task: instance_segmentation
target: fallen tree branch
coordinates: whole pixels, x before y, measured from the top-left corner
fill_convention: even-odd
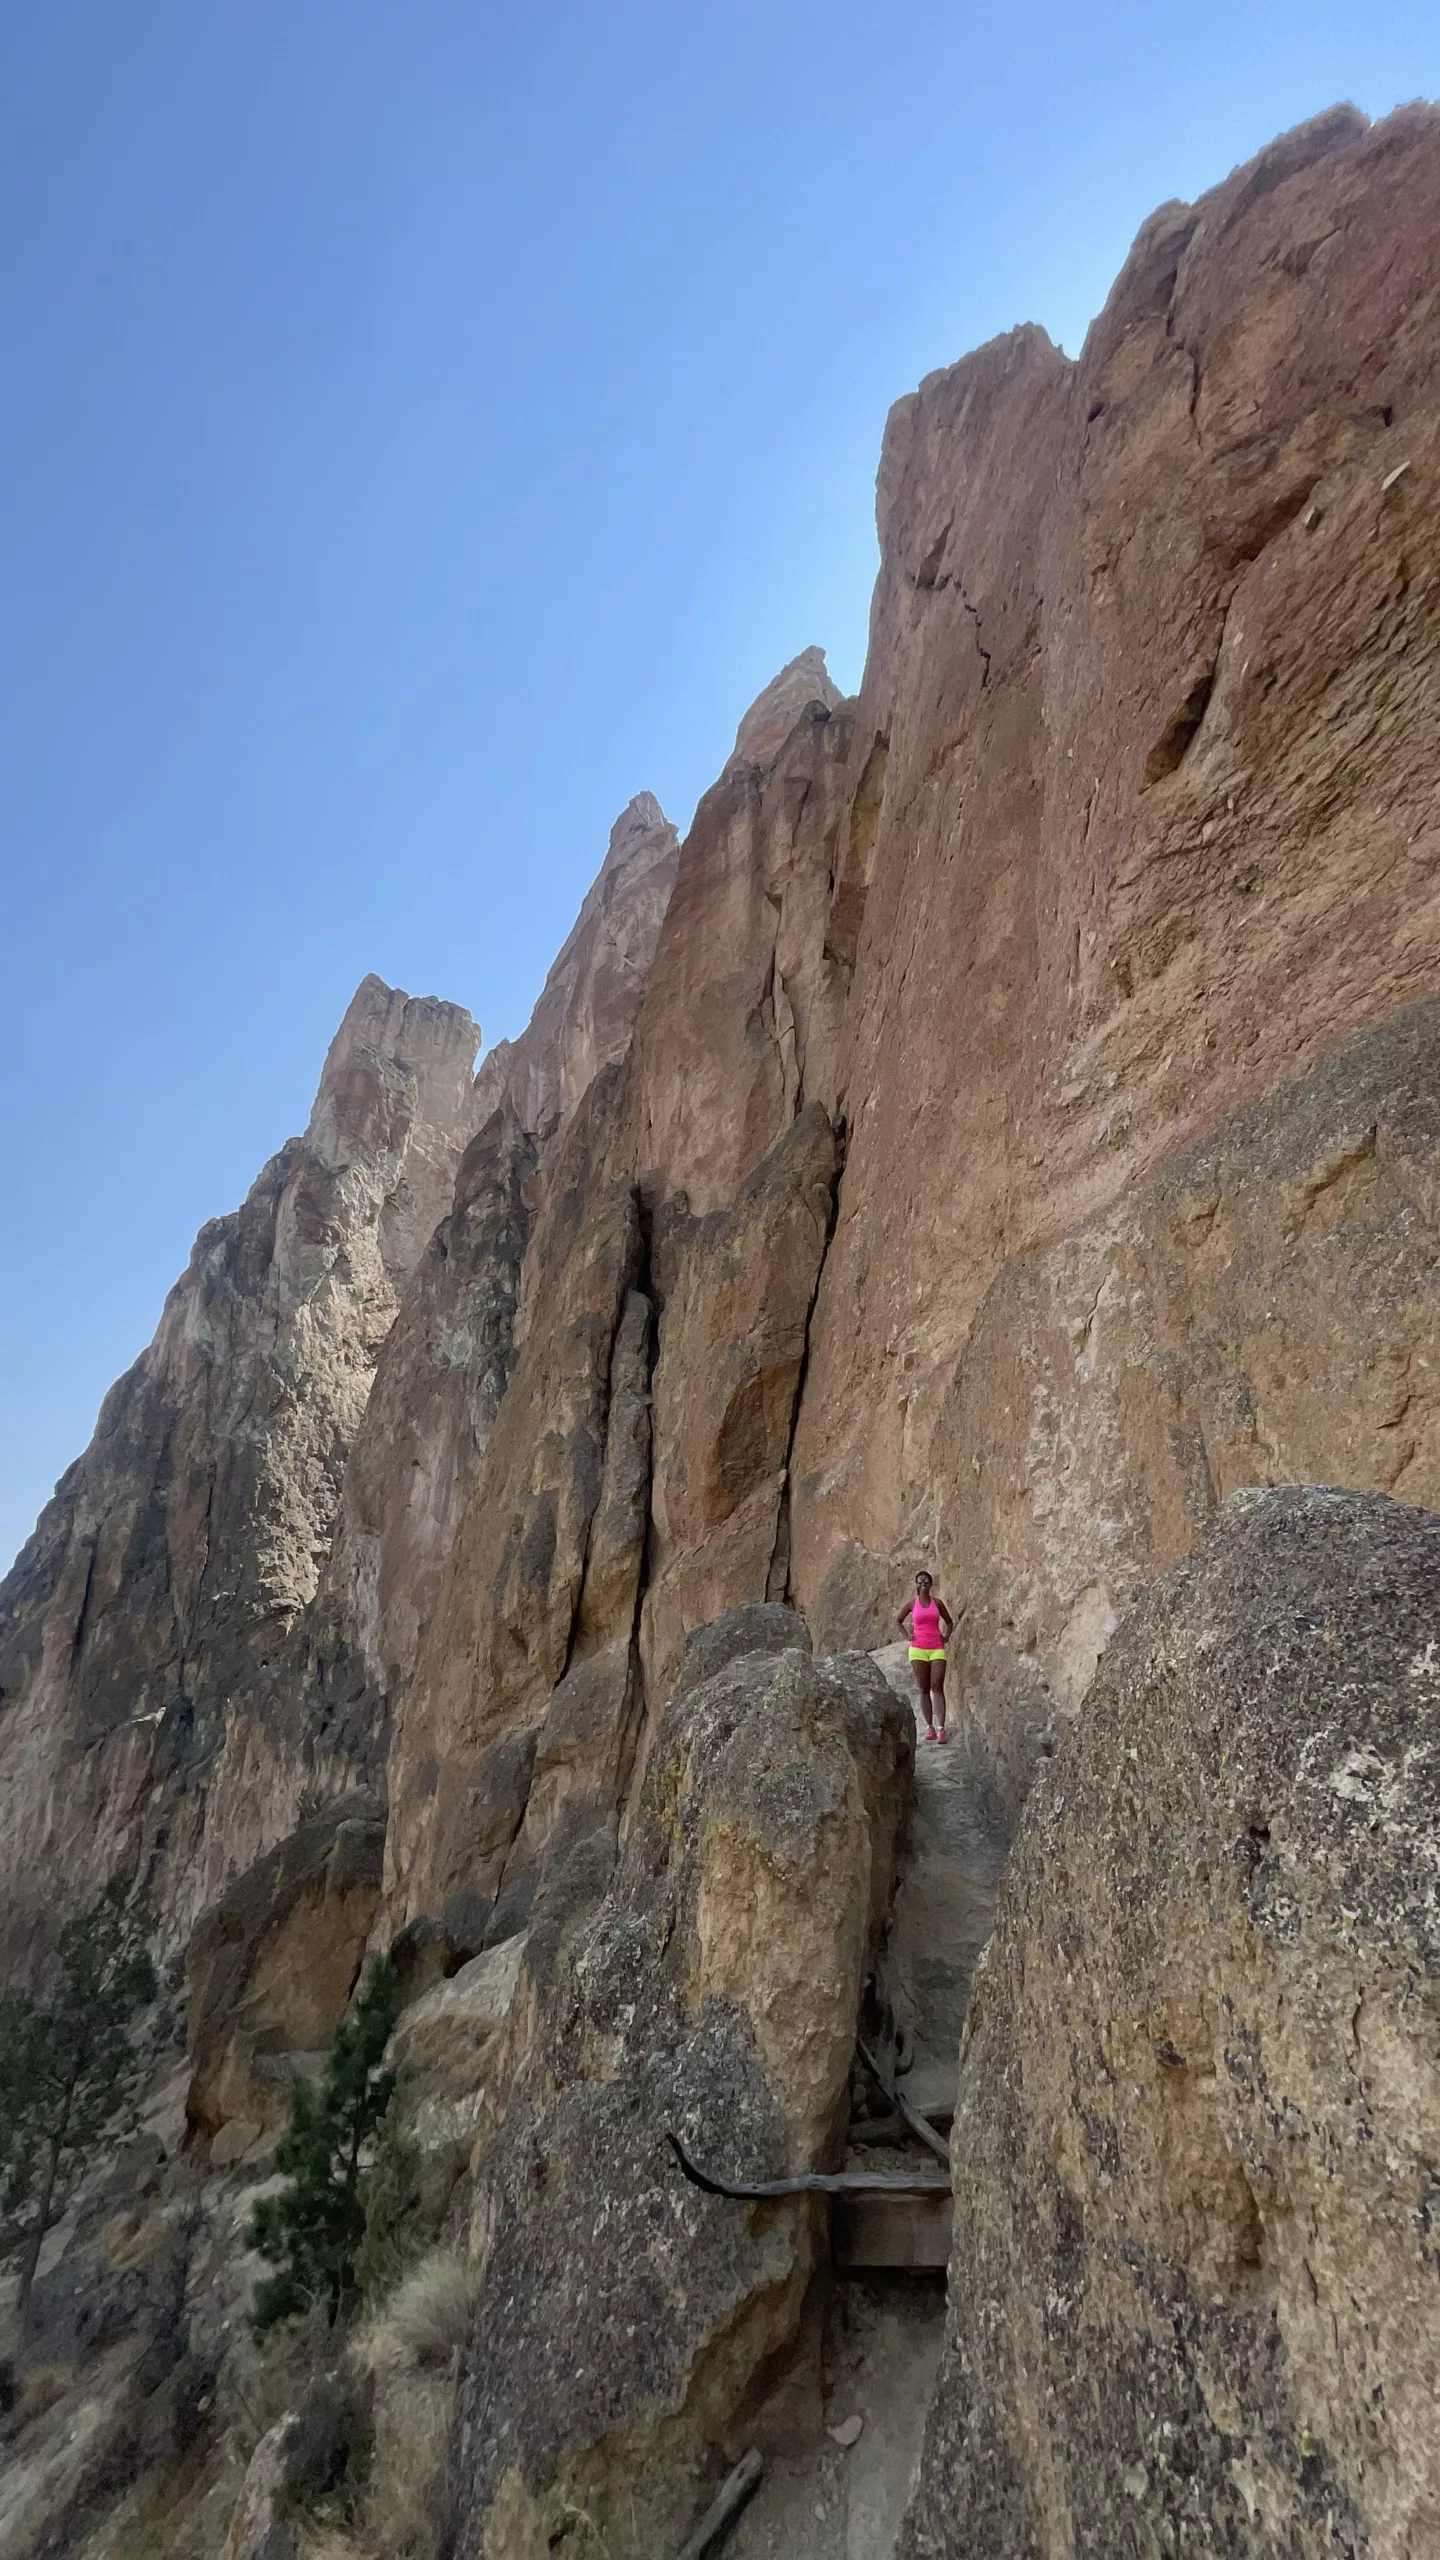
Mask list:
[[[750,2447],[731,2472],[678,2556],[678,2560],[701,2560],[719,2539],[732,2519],[756,2488],[763,2470],[762,2456],[756,2448]]]
[[[925,2171],[898,2176],[858,2171],[831,2173],[802,2173],[771,2181],[741,2183],[727,2180],[702,2169],[689,2158],[675,2133],[667,2131],[666,2137],[686,2178],[705,2192],[739,2201],[766,2201],[810,2192],[838,2196],[870,2194],[915,2195],[949,2193],[950,2180]]]
[[[912,2131],[934,2154],[945,2162],[948,2170],[950,2159],[949,2145],[910,2103],[886,2074],[877,2058],[863,2039],[857,2038],[857,2048],[865,2065],[870,2070],[882,2092]]]

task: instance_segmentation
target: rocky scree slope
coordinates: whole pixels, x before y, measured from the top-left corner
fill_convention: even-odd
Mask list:
[[[614,2403],[563,2444],[524,2393],[554,2343],[536,2267],[565,2221],[570,2132],[541,2122],[639,2065],[583,1967],[669,1871],[686,1645],[729,1610],[802,1611],[825,1663],[878,1644],[919,1560],[966,1609],[956,1669],[1012,1821],[1021,1820],[1039,1766],[1092,1743],[1143,1805],[1150,1694],[1092,1686],[1117,1622],[1210,1531],[1234,1489],[1312,1480],[1437,1508],[1436,1046],[1440,1033],[1440,590],[1440,114],[1416,107],[1374,127],[1344,108],[1285,138],[1198,203],[1151,218],[1076,363],[1026,328],[932,377],[892,413],[880,469],[881,567],[862,694],[842,702],[810,650],[760,698],[678,852],[650,802],[634,803],[528,1034],[445,1102],[441,1181],[330,1414],[323,1501],[216,1496],[235,1445],[269,1488],[297,1426],[271,1379],[292,1338],[264,1220],[231,1359],[211,1337],[132,1448],[108,1418],[0,1597],[3,1760],[18,1938],[42,1901],[36,1842],[75,1891],[140,1852],[180,1939],[198,1910],[188,2162],[215,2201],[263,2169],[286,2058],[327,2032],[370,1943],[392,1945],[414,2000],[415,2110],[445,2244],[512,2273],[517,2372],[499,2376],[479,2330],[461,2363],[453,2533],[496,2554],[537,2550],[643,2435],[658,2464],[643,2551],[700,2495],[753,2406],[759,2367],[681,2354],[674,2286],[647,2364],[609,2360]],[[951,2315],[970,2451],[936,2423],[909,2532],[939,2549],[958,2466],[998,2549],[1068,2550],[1100,2515],[1116,2550],[1194,2528],[1306,2553],[1343,2519],[1353,2547],[1418,2553],[1426,2490],[1375,2489],[1338,2419],[1324,2438],[1273,2362],[1299,2330],[1271,2284],[1263,2195],[1244,2270],[1260,2324],[1180,2506],[1115,2421],[1045,2399],[1043,2346],[1001,2381]],[[956,2158],[972,2234],[1004,2225],[1015,2164],[1059,2117],[1080,2146],[1102,2062],[1076,2009],[1073,2085],[1059,2100],[991,2024],[981,1991]],[[1093,2277],[1084,2315],[1183,2398],[1202,2349],[1177,2316],[1137,2309],[1122,2209],[1079,2201],[1063,2244]],[[990,2301],[1072,2328],[1080,2292],[1046,2275],[1040,2229],[986,2244]],[[1096,1794],[1054,1888],[1056,1930],[1117,1852],[1116,1809]],[[1148,2065],[1098,2196],[1163,2144],[1170,2083]],[[1215,2002],[1243,2003],[1253,1954],[1221,1893],[1206,1948]],[[662,1946],[632,1987],[680,2054],[694,2020]],[[1205,2176],[1223,2202],[1251,2133],[1204,2094]],[[1276,1551],[1276,1590],[1352,1570],[1319,1533]],[[751,1908],[740,1872],[676,1928],[701,1947]],[[1154,1850],[1123,1834],[1120,1912],[1170,1890]],[[1175,1792],[1176,1858],[1205,1861],[1222,1806]],[[223,1600],[223,1677],[171,1594],[196,1587]],[[311,1925],[323,1936],[325,1998],[294,2004],[282,1987]],[[996,1945],[1021,1969],[1045,1917],[1017,1884]],[[816,2156],[842,2129],[798,2131],[779,2096],[774,2155]],[[1399,1996],[1387,1954],[1354,1955],[1380,2018]],[[165,1328],[140,1370],[144,1414],[171,1373]],[[349,1245],[321,1292],[329,1326],[348,1308]],[[236,2486],[212,2419],[206,2497]],[[1354,1628],[1338,1602],[1330,1655],[1343,1689]],[[376,1036],[365,1074],[388,1094],[399,1057]],[[778,1735],[800,1710],[758,1672]],[[1349,2353],[1338,2313],[1317,2406]],[[1022,2427],[1001,2404],[1021,2387],[1043,2394]],[[801,2348],[783,2322],[765,2378]]]

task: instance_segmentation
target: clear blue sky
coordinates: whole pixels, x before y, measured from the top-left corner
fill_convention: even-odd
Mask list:
[[[1373,114],[1440,86],[1436,0],[1214,0],[1201,12],[1056,0],[528,0],[13,0],[0,13],[0,251],[5,316],[0,407],[0,807],[6,964],[0,1022],[5,1214],[0,1265],[0,1550],[17,1546],[56,1475],[87,1439],[101,1392],[147,1340],[200,1221],[237,1203],[264,1157],[303,1121],[328,1038],[364,972],[468,1003],[491,1038],[520,1028],[626,799],[650,787],[681,825],[727,753],[738,713],[786,656],[819,641],[844,686],[858,682],[874,562],[873,477],[886,407],[925,372],[1024,318],[1076,349],[1141,219],[1161,199],[1195,194],[1285,126],[1347,96]]]

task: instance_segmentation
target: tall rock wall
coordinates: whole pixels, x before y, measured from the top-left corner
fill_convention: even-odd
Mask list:
[[[1438,1313],[1432,1010],[1440,990],[1436,736],[1439,339],[1432,308],[1440,121],[1417,109],[1374,129],[1345,109],[1286,139],[1195,207],[1166,207],[1147,224],[1078,364],[1023,329],[926,382],[891,418],[878,482],[882,561],[862,696],[842,704],[810,651],[762,695],[686,839],[617,1091],[583,1137],[589,1168],[543,1157],[511,1391],[528,1405],[524,1489],[492,1471],[457,1546],[398,1749],[390,1870],[397,1914],[463,1884],[422,1791],[497,1751],[494,1833],[521,1819],[516,1770],[567,1667],[604,1459],[606,1361],[626,1289],[651,1307],[651,1475],[626,1723],[659,1706],[688,1628],[744,1600],[793,1597],[828,1644],[877,1642],[922,1557],[964,1612],[959,1671],[1016,1809],[1127,1605],[1191,1543],[1231,1486],[1308,1475],[1440,1500],[1429,1396]],[[592,1355],[557,1265],[579,1254],[597,1288]],[[584,1646],[631,1644],[631,1587],[602,1631],[590,1603]]]
[[[974,2550],[1027,2560],[1074,2552],[1155,2556],[1195,2547],[1268,2555],[1428,2553],[1440,2534],[1437,2277],[1437,1863],[1440,1859],[1440,1521],[1384,1498],[1304,1489],[1235,1495],[1195,1560],[1179,1567],[1136,1610],[1089,1693],[1085,1718],[1038,1786],[970,2014],[955,2137],[957,2200],[948,2333],[903,2560]]]
[[[584,1666],[594,1760],[591,1817],[612,1839],[646,1730],[670,1691],[688,1630],[746,1599],[785,1596],[789,1546],[789,1461],[815,1291],[832,1221],[840,1148],[824,1095],[833,1092],[834,1021],[824,1030],[826,878],[842,811],[849,726],[816,650],[786,668],[741,725],[735,752],[687,837],[625,1056],[600,1077],[542,1150],[514,1328],[514,1376],[463,1513],[397,1721],[391,1758],[387,1912],[395,1928],[441,1913],[463,1948],[513,1928],[536,1881],[529,1791],[545,1768],[549,1718],[568,1724],[574,1675]],[[533,1058],[525,1079],[547,1085]]]
[[[91,1448],[69,1473],[0,1594],[0,1738],[12,1962],[22,1962],[32,1916],[53,1908],[56,1872],[76,1897],[137,1859],[147,1870],[169,1937],[182,1942],[195,1916],[323,1799],[385,1782],[392,1706],[403,1691],[507,1383],[541,1139],[557,1135],[599,1073],[625,1055],[674,878],[679,840],[650,794],[640,794],[617,821],[603,865],[521,1039],[498,1045],[471,1081],[479,1031],[462,1009],[364,982],[332,1047],[307,1132],[265,1168],[241,1212],[204,1229],[151,1348],[107,1400]]]
[[[1413,108],[1374,128],[1340,109],[1145,228],[1078,362],[1023,328],[926,381],[893,412],[879,472],[880,569],[862,694],[845,703],[808,649],[759,697],[682,845],[645,795],[631,805],[526,1033],[468,1079],[467,1018],[366,985],[331,1062],[311,1129],[215,1230],[0,1597],[0,1815],[18,1944],[54,1877],[75,1894],[136,1853],[150,1859],[174,1936],[208,1905],[196,1962],[229,1948],[192,2127],[238,2159],[303,2002],[270,2016],[270,1947],[304,1940],[282,1889],[331,1894],[330,1837],[364,1793],[364,1875],[335,1905],[326,1980],[332,2009],[369,1941],[392,1945],[420,2009],[447,2174],[472,2183],[477,2280],[520,2364],[501,2374],[483,2336],[462,2361],[458,2512],[496,2553],[535,2549],[582,2490],[612,2495],[637,2444],[668,2445],[653,2532],[676,2530],[761,2384],[701,2338],[636,2379],[598,2317],[587,2331],[596,2399],[572,2440],[534,2402],[571,2335],[541,2184],[552,2130],[599,2301],[606,2183],[635,2158],[610,2073],[650,2030],[583,1969],[670,1903],[649,1981],[672,2053],[703,2036],[704,1946],[745,1943],[753,1875],[691,1907],[682,1825],[687,1645],[732,1610],[755,1642],[802,1610],[827,1658],[880,1642],[923,1559],[961,1616],[955,1683],[983,1729],[1013,1822],[1046,1758],[1075,1769],[1087,1827],[1072,1878],[1041,1790],[996,1960],[1013,1992],[984,2032],[1009,2113],[975,2111],[973,2232],[999,2318],[1037,2323],[1026,2370],[1062,2378],[1041,2305],[1079,2279],[1100,2350],[1138,2372],[1181,2274],[1194,2292],[1211,2260],[1146,2186],[1164,2122],[1114,2089],[1066,1965],[1128,1799],[1175,1949],[1240,1795],[1154,1724],[1162,1670],[1094,1675],[1119,1621],[1189,1556],[1233,1492],[1309,1478],[1440,1510],[1440,824],[1440,303],[1440,113]],[[1214,2512],[1316,2550],[1323,2520],[1369,2514],[1341,2422],[1316,2506],[1308,2417],[1273,2383],[1276,2322],[1338,2407],[1336,2371],[1309,2330],[1280,2195],[1219,2080],[1185,2118],[1242,2247],[1232,2288],[1258,2374],[1243,2457],[1204,2438]],[[971,2438],[934,2434],[913,2548],[943,2548],[956,2477],[997,2549],[1161,2548],[1167,2496],[1143,2448],[1088,2506],[991,2337],[953,2328]],[[1205,1998],[1272,2023],[1295,1985],[1217,1882]],[[1035,1957],[1080,2056],[1067,2094],[1013,2044]],[[1236,1632],[1231,1702],[1167,1659],[1176,1712],[1248,1735],[1255,1665]],[[1057,2123],[1071,2199],[1032,2232],[1007,2181],[1026,2146],[1057,2169]],[[1152,2294],[1132,2299],[1116,2167],[1134,2138],[1135,2228],[1156,2234]],[[758,1781],[799,1681],[745,1681]],[[1121,1993],[1149,1962],[1117,1868],[1106,1962]],[[1388,1973],[1375,1989],[1382,2078],[1411,2026]],[[1197,2312],[1178,2427],[1199,2426],[1210,2331]],[[1398,2185],[1345,2155],[1341,2185],[1383,2221]],[[1327,1532],[1275,1584],[1350,1574]],[[1316,1900],[1336,2018],[1357,1975]],[[1315,2142],[1343,2147],[1337,2095],[1310,2075]],[[810,2162],[835,2144],[816,2123],[760,2150]],[[725,2277],[710,2310],[747,2334],[754,2301]],[[693,2214],[669,2258],[672,2310],[692,2278]],[[1265,1765],[1281,1799],[1308,1769],[1296,1722],[1290,1761]],[[1144,1804],[1150,1746],[1174,1854]],[[866,1967],[845,1938],[845,2015]],[[1271,1605],[1252,1573],[1246,1642]]]
[[[5,1590],[5,1749],[23,1807],[98,1723],[110,1730],[101,1837],[141,1829],[155,1753],[200,1752],[213,1819],[180,1838],[192,1911],[296,1817],[304,1795],[392,1777],[389,1910],[410,1917],[453,1892],[492,1894],[524,1811],[519,1771],[574,1654],[627,1663],[617,1726],[645,1731],[692,1624],[747,1599],[794,1597],[827,1643],[875,1642],[922,1555],[965,1611],[960,1668],[1015,1805],[1133,1596],[1186,1547],[1231,1485],[1303,1474],[1437,1497],[1429,1357],[1436,1307],[1430,1013],[1439,992],[1435,546],[1440,350],[1431,297],[1440,133],[1419,108],[1373,129],[1344,109],[1285,139],[1195,207],[1166,207],[1147,224],[1077,364],[1025,328],[930,379],[892,415],[878,481],[882,561],[862,696],[844,704],[810,649],[754,705],[682,848],[647,794],[632,802],[524,1036],[492,1053],[472,1097],[442,1038],[436,1097],[394,1102],[412,1068],[374,987],[336,1046],[309,1137],[270,1168],[238,1221],[208,1236],[165,1326]],[[630,1461],[625,1564],[587,1582],[622,1313],[632,1292],[650,1311],[626,1333]],[[494,1841],[467,1877],[471,1764],[499,1747]],[[247,1342],[274,1302],[280,1329],[262,1373],[290,1380],[273,1432]],[[347,1298],[331,1275],[355,1219],[370,1239]]]
[[[1167,206],[1148,222],[1076,365],[1031,329],[986,346],[897,406],[878,482],[882,564],[852,750],[854,868],[869,877],[836,1093],[850,1133],[835,1239],[822,1280],[795,1456],[794,1589],[828,1641],[867,1631],[896,1551],[934,1561],[948,1596],[973,1602],[965,1673],[1019,1792],[1033,1728],[1077,1697],[1119,1606],[1185,1547],[1223,1489],[1301,1472],[1440,1497],[1420,1346],[1435,1333],[1433,1202],[1411,1147],[1385,1124],[1424,1114],[1423,1026],[1400,1016],[1440,988],[1440,749],[1435,728],[1440,349],[1434,306],[1440,119],[1414,108],[1373,129],[1344,109],[1286,138],[1193,207]],[[1192,1287],[1202,1342],[1165,1348]],[[1390,1022],[1397,1046],[1388,1066],[1359,1034]]]
[[[90,1448],[68,1473],[0,1593],[0,1849],[6,1952],[13,1962],[56,1901],[92,1893],[117,1866],[156,1859],[160,1900],[177,1935],[218,1886],[199,1853],[204,1790],[225,1752],[231,1705],[259,1691],[316,1590],[336,1522],[345,1458],[365,1410],[381,1347],[412,1269],[449,1199],[469,1122],[476,1027],[460,1007],[401,996],[372,976],[359,988],[328,1056],[309,1126],[265,1167],[241,1210],[204,1227],[151,1346],[107,1397]],[[258,1818],[286,1830],[294,1812],[281,1803]]]

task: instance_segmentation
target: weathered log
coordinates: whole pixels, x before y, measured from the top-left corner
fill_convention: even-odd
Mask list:
[[[678,2556],[678,2560],[703,2560],[703,2555],[710,2551],[758,2484],[763,2470],[763,2459],[757,2448],[750,2447],[731,2472]]]
[[[857,2048],[866,2066],[871,2072],[882,2092],[918,2138],[949,2166],[949,2145],[908,2101],[885,2072],[876,2057],[863,2039],[857,2039]]]
[[[673,2131],[665,2135],[687,2180],[706,2192],[737,2201],[766,2201],[806,2193],[840,2196],[879,2193],[906,2195],[949,2193],[950,2181],[928,2171],[896,2176],[858,2171],[831,2173],[801,2173],[776,2180],[757,2182],[734,2182],[704,2170],[691,2160]]]

